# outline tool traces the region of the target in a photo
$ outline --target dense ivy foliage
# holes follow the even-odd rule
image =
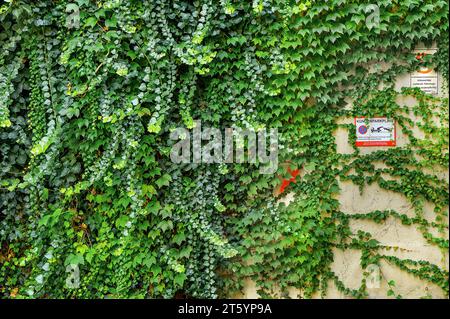
[[[368,219],[382,224],[389,217],[421,230],[426,241],[447,251],[448,184],[433,174],[436,169],[448,169],[448,100],[429,96],[413,88],[395,92],[395,78],[426,62],[438,68],[448,81],[448,2],[441,0],[378,0],[379,21],[370,22],[369,1],[209,0],[127,0],[53,0],[8,0],[0,4],[0,297],[36,298],[116,298],[228,297],[242,290],[246,278],[256,281],[261,297],[286,296],[290,287],[299,288],[302,297],[310,297],[317,291],[324,295],[331,280],[343,292],[356,298],[368,295],[364,279],[359,290],[349,290],[331,270],[334,249],[361,249],[361,268],[384,261],[438,286],[448,295],[448,271],[425,261],[403,260],[392,255],[368,233],[351,231],[351,219]],[[173,164],[170,159],[170,132],[177,127],[193,128],[196,119],[211,127],[277,128],[280,135],[280,169],[273,175],[260,175],[258,164]],[[354,125],[337,124],[339,118],[376,115],[394,118],[410,141],[408,145],[362,155],[356,147],[353,154],[338,154],[333,133],[339,126],[347,129],[354,142]],[[387,190],[404,194],[415,208],[412,218],[391,210],[349,215],[341,211],[338,199],[340,181],[350,181],[361,187],[375,183]],[[300,169],[301,175],[287,188],[296,198],[287,208],[272,193],[287,173],[287,167]],[[438,42],[440,52],[419,62],[411,52],[421,42]],[[66,287],[67,265],[79,265],[80,287]],[[398,103],[398,96],[414,96],[416,104],[412,111]],[[423,214],[424,202],[434,203],[435,220],[429,222]],[[415,137],[412,128],[416,124],[425,134]],[[374,164],[381,161],[387,167],[378,169]],[[416,123],[408,117],[413,111]]]

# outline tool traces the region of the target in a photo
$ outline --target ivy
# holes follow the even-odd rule
[[[381,224],[391,217],[408,226],[419,229],[428,243],[448,251],[448,183],[434,174],[437,170],[448,170],[448,99],[435,97],[410,88],[395,90],[395,77],[416,70],[422,62],[435,66],[448,81],[448,2],[439,0],[378,1],[379,21],[369,21],[369,1],[196,0],[176,1],[13,0],[0,5],[0,172],[0,296],[4,298],[206,298],[229,297],[242,290],[247,279],[255,280],[261,298],[288,297],[291,288],[298,288],[299,297],[325,296],[330,282],[345,294],[359,299],[369,296],[364,278],[359,289],[349,289],[331,269],[334,249],[361,249],[361,268],[384,261],[427,282],[438,285],[448,296],[448,271],[428,262],[401,259],[386,254],[386,248],[366,233],[351,230],[350,219],[371,220]],[[279,130],[279,170],[273,175],[260,175],[258,164],[174,164],[170,159],[170,133],[179,126],[194,130],[197,121],[222,130],[228,127]],[[356,139],[354,125],[337,124],[340,118],[377,115],[393,118],[408,140],[408,145],[363,155],[355,146],[353,154],[338,154],[333,132],[340,127],[348,130],[352,145]],[[410,217],[392,210],[349,215],[341,211],[338,197],[340,180],[356,184],[363,193],[367,184],[376,184],[383,189],[405,195],[415,209]],[[295,169],[301,173],[285,188],[295,196],[291,205],[282,205],[272,191]],[[440,51],[421,62],[411,52],[419,43],[437,43]],[[79,269],[79,286],[67,286],[68,266]],[[434,204],[435,221],[424,217],[424,202]],[[398,103],[400,97],[415,100],[412,110]],[[388,295],[399,297],[391,278],[385,278],[389,285]],[[419,137],[414,134],[414,126],[424,133]]]

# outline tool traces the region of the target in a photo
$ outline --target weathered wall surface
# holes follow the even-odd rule
[[[384,252],[385,254],[395,256],[403,259],[426,260],[448,270],[449,266],[448,257],[448,252],[443,252],[437,247],[427,243],[420,232],[415,226],[404,226],[397,220],[390,218],[380,224],[369,221],[352,221],[350,225],[354,231],[361,230],[371,233],[381,244],[398,247],[398,249]],[[414,210],[410,202],[401,194],[384,190],[377,185],[367,185],[362,195],[357,186],[350,182],[340,182],[341,192],[338,199],[341,205],[341,210],[349,214],[366,213],[377,210],[395,210],[410,217],[414,217]],[[445,298],[444,294],[438,286],[423,281],[399,269],[395,266],[382,261],[380,271],[383,278],[378,287],[368,289],[369,298],[387,298],[388,280],[394,280],[396,284],[395,292],[405,298],[420,298],[424,297]],[[360,250],[339,250],[335,249],[334,254],[334,262],[331,268],[345,284],[349,288],[358,289],[363,278],[363,272],[360,263]],[[334,132],[336,139],[338,153],[349,154],[355,152],[349,142],[349,132],[345,129],[340,128]],[[252,281],[248,281],[242,298],[258,298],[257,289]],[[330,281],[327,298],[346,298]],[[396,85],[397,89],[410,86],[410,74],[398,78]],[[408,140],[397,125],[397,147],[407,145]],[[425,218],[430,221],[434,220],[433,206],[429,203],[425,203]],[[448,96],[447,86],[443,84],[442,78],[439,74],[439,96]],[[387,148],[381,147],[368,147],[360,149],[362,155]],[[449,181],[449,171],[444,171],[431,172],[443,180]],[[398,102],[404,105],[412,106],[415,100],[407,98]],[[353,123],[352,117],[345,119],[340,119],[340,123],[346,124]],[[292,200],[293,194],[289,194],[283,201],[288,202]],[[294,288],[291,293],[291,298],[297,298],[297,292]],[[417,129],[413,132],[419,136],[421,132]]]

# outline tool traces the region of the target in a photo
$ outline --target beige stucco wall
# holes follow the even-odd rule
[[[352,221],[350,225],[354,231],[361,230],[371,233],[373,237],[383,244],[398,247],[397,251],[393,250],[382,252],[386,255],[392,255],[403,259],[426,260],[448,270],[448,253],[443,252],[437,247],[427,243],[416,226],[404,226],[397,219],[389,218],[386,222],[379,224],[369,221]],[[358,213],[366,213],[376,210],[394,210],[412,217],[414,214],[413,207],[403,195],[381,189],[378,185],[367,186],[364,193],[360,194],[358,187],[350,182],[340,182],[341,192],[338,199],[341,205],[341,211],[351,214]],[[426,296],[436,298],[445,298],[441,289],[433,284],[425,282],[401,270],[394,266],[382,261],[380,269],[383,278],[378,287],[368,288],[369,298],[387,298],[388,285],[387,281],[394,280],[396,284],[395,292],[406,298],[420,298]],[[358,289],[364,276],[360,264],[360,250],[335,250],[332,269],[348,288]],[[341,128],[334,132],[338,152],[346,154],[353,153],[353,149],[349,142],[347,130]],[[248,280],[242,298],[258,298],[256,286],[252,281]],[[332,282],[329,282],[328,298],[347,298],[338,291]],[[398,78],[396,85],[397,89],[410,86],[410,75],[407,74]],[[407,144],[408,140],[397,125],[397,145],[401,147]],[[430,221],[434,220],[433,206],[429,203],[425,203],[425,217]],[[443,79],[439,74],[439,96],[448,96],[447,87],[443,85]],[[449,171],[437,171],[433,173],[441,179],[449,180]],[[361,148],[361,154],[367,154],[385,148],[380,147]],[[409,97],[398,102],[409,106],[413,105],[415,101]],[[339,119],[339,123],[354,123],[352,118]],[[292,298],[297,298],[298,292],[293,288],[290,294]],[[288,203],[292,200],[293,194],[288,194],[284,201]],[[420,136],[421,132],[416,129],[414,135]],[[444,236],[448,238],[448,233]]]

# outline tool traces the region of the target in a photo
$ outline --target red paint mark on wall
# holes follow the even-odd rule
[[[292,177],[289,179],[283,179],[279,192],[279,194],[282,194],[291,183],[295,183],[296,181],[297,176],[299,175],[300,171],[299,169],[292,170],[289,168],[288,167],[288,171]]]

